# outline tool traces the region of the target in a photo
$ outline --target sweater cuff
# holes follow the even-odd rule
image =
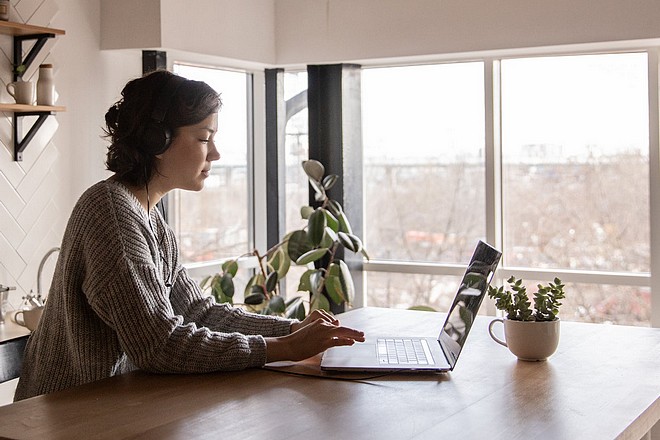
[[[267,356],[266,342],[264,337],[260,335],[256,335],[254,336],[248,336],[248,342],[249,348],[252,355],[246,368],[257,367],[261,367],[266,364]]]

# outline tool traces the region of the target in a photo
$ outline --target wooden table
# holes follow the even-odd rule
[[[0,407],[0,436],[9,438],[68,439],[80,438],[207,439],[421,439],[640,439],[660,418],[660,329],[639,328],[563,322],[559,350],[546,362],[522,362],[489,338],[486,328],[490,318],[478,317],[454,373],[438,375],[393,375],[372,379],[361,375],[345,376],[356,380],[335,380],[324,377],[305,377],[260,369],[239,372],[198,375],[155,375],[137,372]],[[340,315],[343,323],[366,330],[367,334],[394,332],[436,334],[444,316],[436,313],[367,308]],[[304,374],[321,375],[317,358],[289,369]]]

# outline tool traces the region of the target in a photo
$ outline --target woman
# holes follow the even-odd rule
[[[106,134],[110,141],[106,166],[114,175],[88,189],[77,202],[66,229],[46,306],[40,323],[29,339],[15,400],[52,392],[136,369],[160,373],[195,373],[256,367],[278,360],[302,360],[337,345],[348,345],[364,340],[361,332],[340,326],[339,322],[325,312],[315,311],[303,321],[251,314],[205,297],[180,263],[176,238],[154,205],[172,189],[201,190],[213,162],[221,158],[213,139],[218,129],[219,95],[205,83],[182,78],[166,71],[158,71],[127,83],[122,92],[122,98],[106,112]]]

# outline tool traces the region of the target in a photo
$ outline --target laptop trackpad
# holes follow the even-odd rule
[[[376,343],[367,341],[362,343],[356,343],[351,346],[345,346],[333,347],[327,350],[323,355],[322,366],[326,364],[331,365],[334,367],[349,366],[353,368],[366,367],[372,367],[378,365],[377,358]]]

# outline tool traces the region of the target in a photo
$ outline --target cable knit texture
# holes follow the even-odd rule
[[[29,338],[15,400],[52,392],[137,369],[158,373],[197,373],[262,366],[266,360],[266,337],[287,335],[293,321],[275,317],[252,314],[224,304],[216,304],[212,297],[206,297],[180,264],[175,236],[156,208],[150,213],[154,232],[150,229],[146,212],[132,193],[121,184],[108,180],[97,183],[83,194],[74,208],[66,229],[46,305],[40,324]]]

